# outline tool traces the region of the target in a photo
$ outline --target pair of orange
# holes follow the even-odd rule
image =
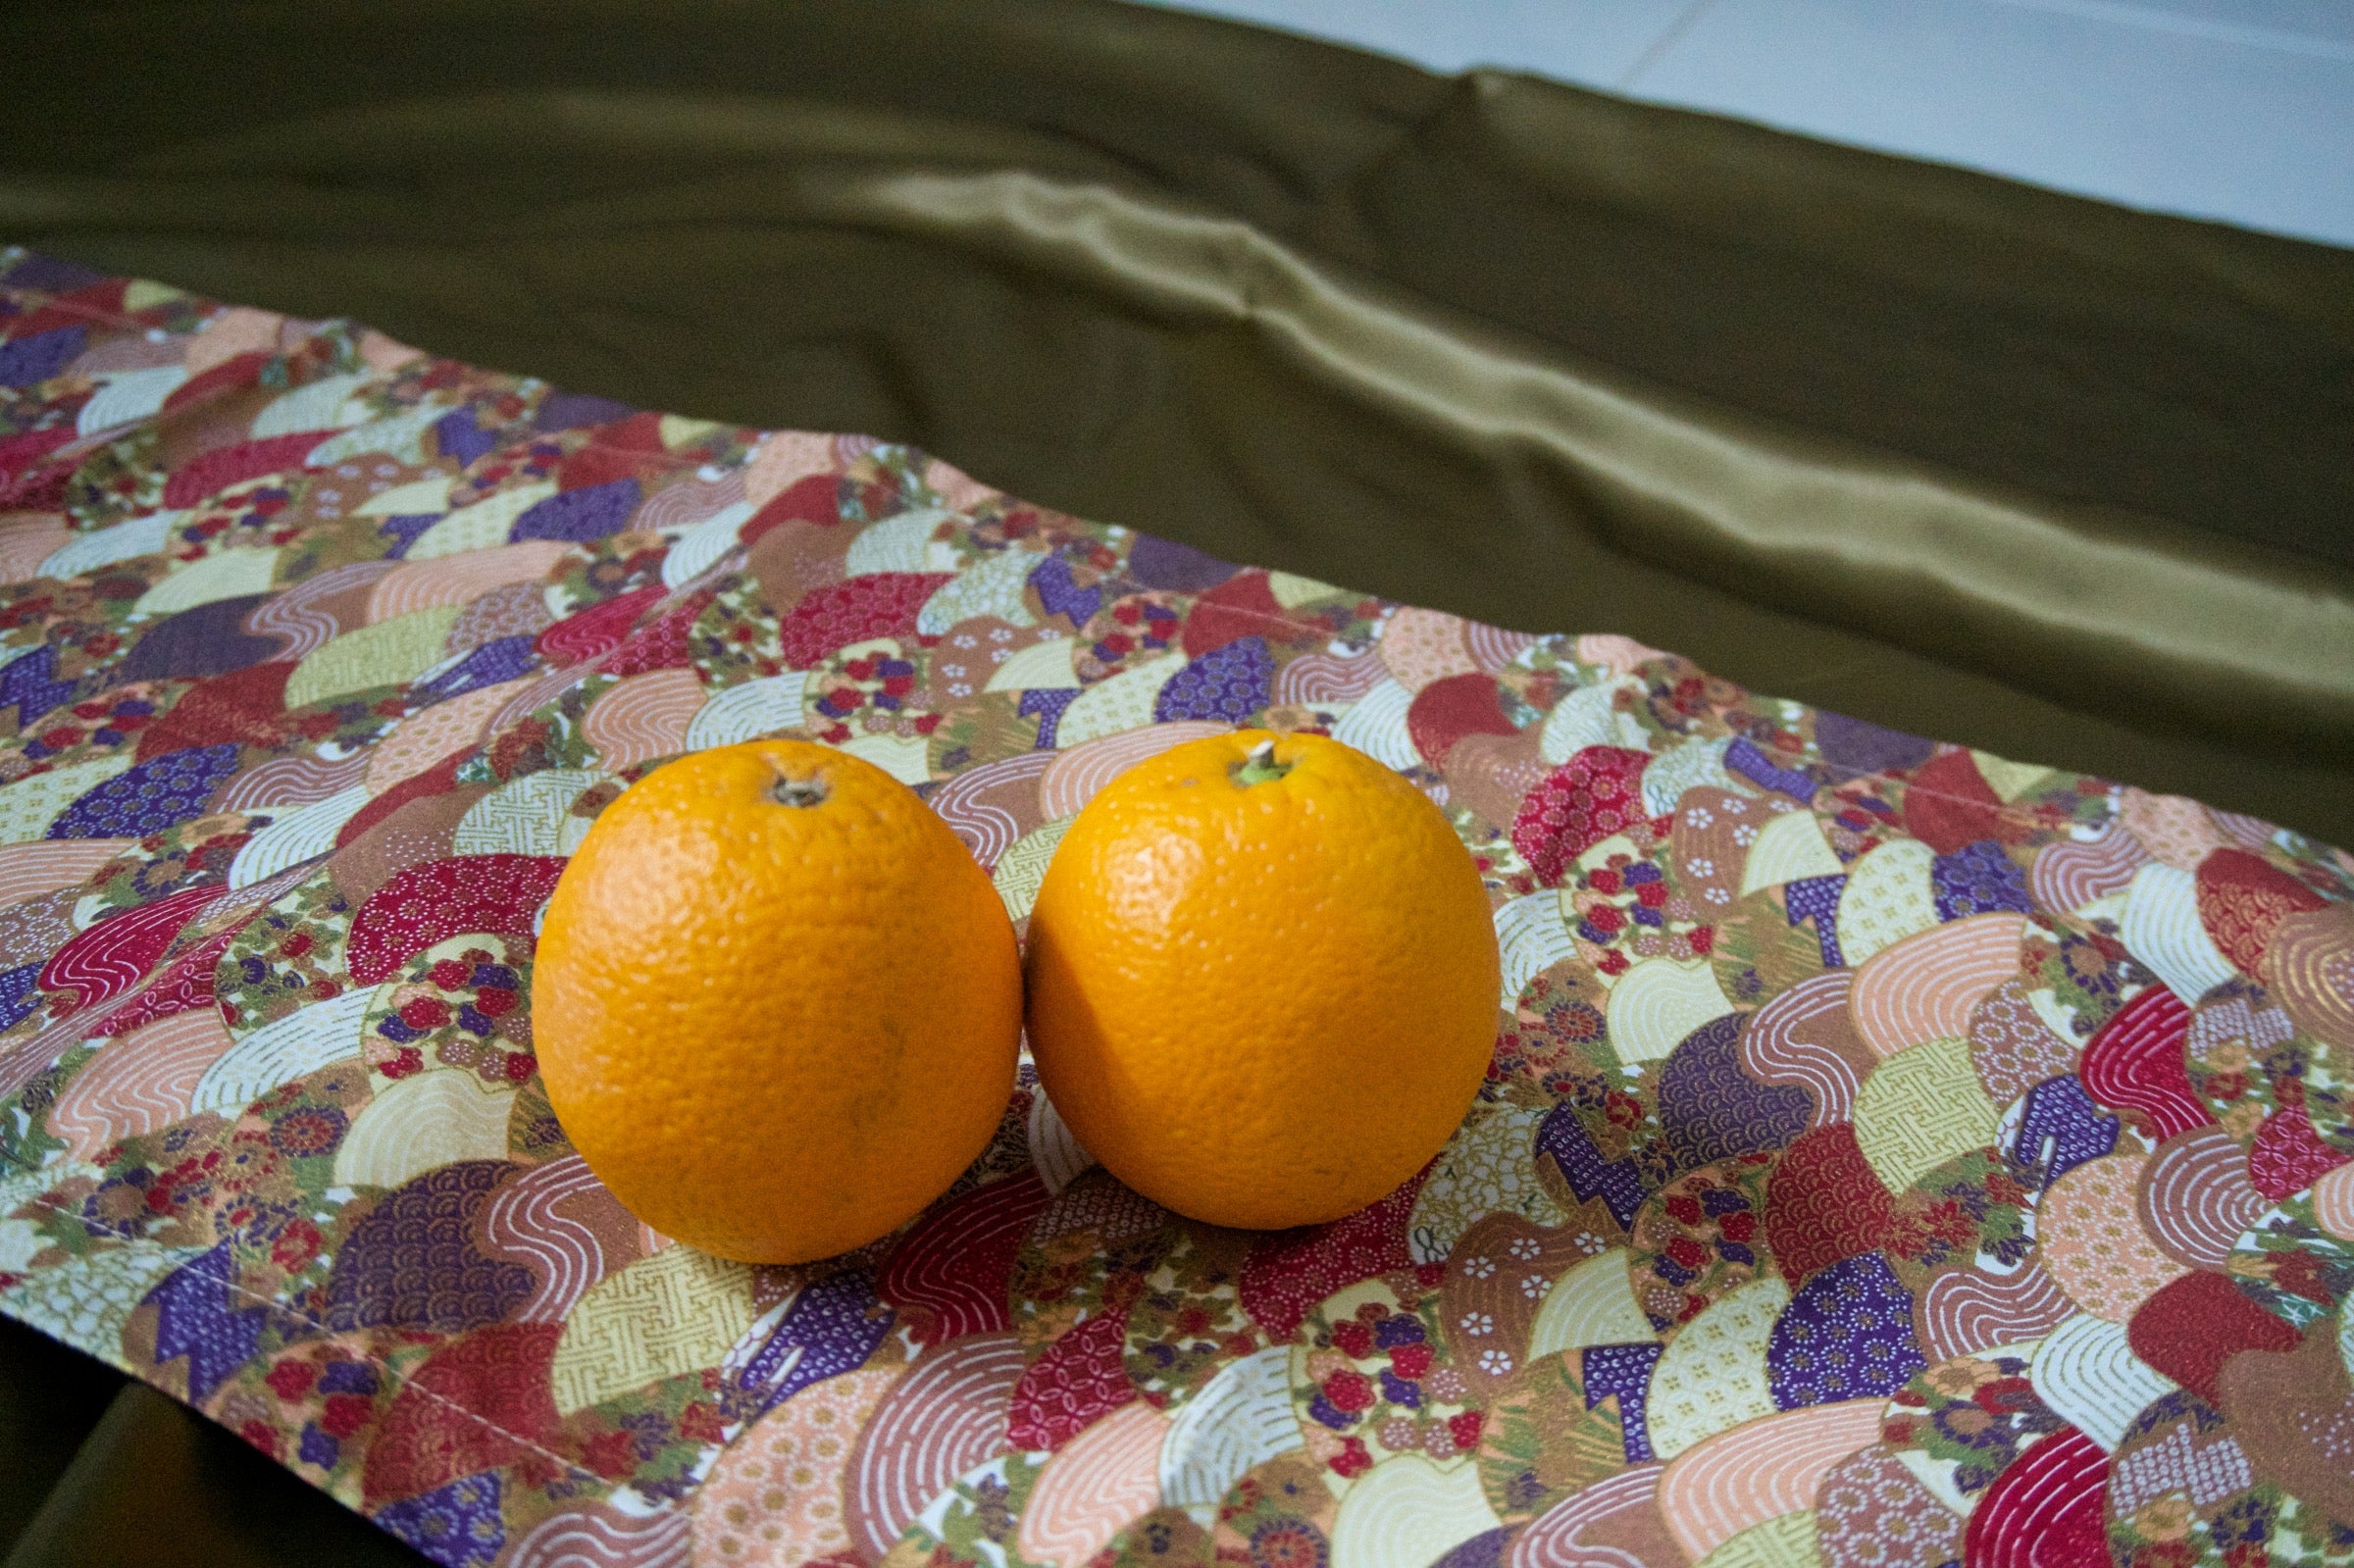
[[[795,1262],[836,1254],[889,1234],[942,1193],[996,1135],[1011,1092],[1024,1018],[1044,1088],[1079,1139],[1113,1175],[1169,1208],[1217,1225],[1278,1227],[1330,1220],[1381,1197],[1436,1154],[1472,1100],[1490,1053],[1499,982],[1497,946],[1480,877],[1444,818],[1408,781],[1326,737],[1248,732],[1189,742],[1128,770],[1086,806],[1060,842],[1032,912],[1026,972],[1004,905],[962,842],[909,788],[864,761],[808,742],[765,739],[704,752],[662,767],[608,806],[573,858],[549,904],[534,981],[535,1037],[548,1094],[574,1144],[621,1201],[653,1227],[706,1250],[748,1262]]]

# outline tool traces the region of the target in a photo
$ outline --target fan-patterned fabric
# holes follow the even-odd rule
[[[294,321],[10,251],[0,259],[0,1310],[165,1389],[449,1568],[823,1563],[899,1568],[1568,1568],[1572,1565],[2299,1564],[2354,1561],[2354,859],[2260,822],[1757,696],[1622,636],[1514,634],[1031,507],[902,446],[666,417],[430,357],[346,323]],[[589,822],[637,778],[691,749],[791,731],[863,756],[916,787],[968,843],[1019,920],[1071,815],[1123,767],[1186,738],[1242,724],[1329,733],[1403,773],[1445,809],[1488,881],[1506,972],[1489,1081],[1450,1147],[1397,1194],[1330,1227],[1252,1236],[1176,1219],[1095,1168],[1025,1072],[993,1147],[903,1234],[821,1266],[750,1269],[677,1246],[622,1211],[570,1149],[537,1080],[528,995],[538,911]]]

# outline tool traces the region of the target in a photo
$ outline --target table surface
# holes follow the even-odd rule
[[[1407,0],[1184,0],[1183,7],[1374,49],[1444,73],[1493,65],[1670,105],[1729,115],[1836,141],[1986,172],[2138,208],[2216,220],[2346,245],[2354,234],[2354,10],[2326,0],[1947,0],[1893,6],[1863,0],[1489,0],[1442,8]]]

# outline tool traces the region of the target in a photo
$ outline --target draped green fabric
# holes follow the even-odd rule
[[[2354,259],[2335,249],[2147,215],[1502,74],[1447,79],[1338,48],[1105,1],[437,4],[62,6],[21,21],[0,79],[0,233],[55,254],[281,309],[357,316],[433,350],[691,415],[907,438],[1014,492],[1211,550],[1531,630],[1622,630],[1760,688],[2007,754],[2086,769],[2354,839]]]
[[[305,315],[351,315],[433,351],[687,415],[909,439],[1013,493],[1216,552],[1532,631],[1622,631],[1758,688],[1950,740],[2187,794],[2354,843],[2354,256],[2331,248],[2169,219],[1496,73],[1450,79],[1330,46],[1104,0],[542,0],[52,6],[13,16],[0,65],[0,237],[102,268]],[[390,1560],[400,1548],[185,1413],[134,1389],[97,1432],[14,1562]],[[91,1390],[36,1365],[64,1353],[10,1340],[0,1394],[0,1453],[50,1454],[8,1466],[16,1527],[89,1427]]]

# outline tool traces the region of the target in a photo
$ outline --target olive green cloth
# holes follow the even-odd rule
[[[2166,218],[1498,74],[1445,79],[1351,51],[1107,0],[691,0],[185,4],[56,4],[12,15],[0,63],[0,238],[244,303],[361,318],[434,351],[688,415],[905,438],[1032,500],[1159,532],[1209,550],[1529,630],[1624,631],[1754,686],[1917,732],[2190,794],[2354,844],[2354,254]],[[190,1413],[133,1388],[98,1420],[112,1374],[9,1325],[0,1329],[0,1542],[25,1531],[11,1564],[394,1561],[405,1551]]]
[[[1105,0],[616,3],[63,5],[17,20],[0,76],[0,233],[56,254],[281,310],[356,315],[432,350],[680,413],[908,438],[1031,500],[1526,630],[1624,631],[1755,687],[2002,753],[2097,772],[2354,841],[2354,256],[1488,73],[1451,80],[1343,49]]]
[[[318,1568],[329,1563],[360,1568],[421,1568],[424,1558],[184,1405],[8,1320],[0,1320],[0,1516],[2,1568]]]
[[[109,1400],[132,1385],[91,1357],[65,1347],[13,1320],[0,1319],[0,1555],[24,1534],[107,1409]]]

